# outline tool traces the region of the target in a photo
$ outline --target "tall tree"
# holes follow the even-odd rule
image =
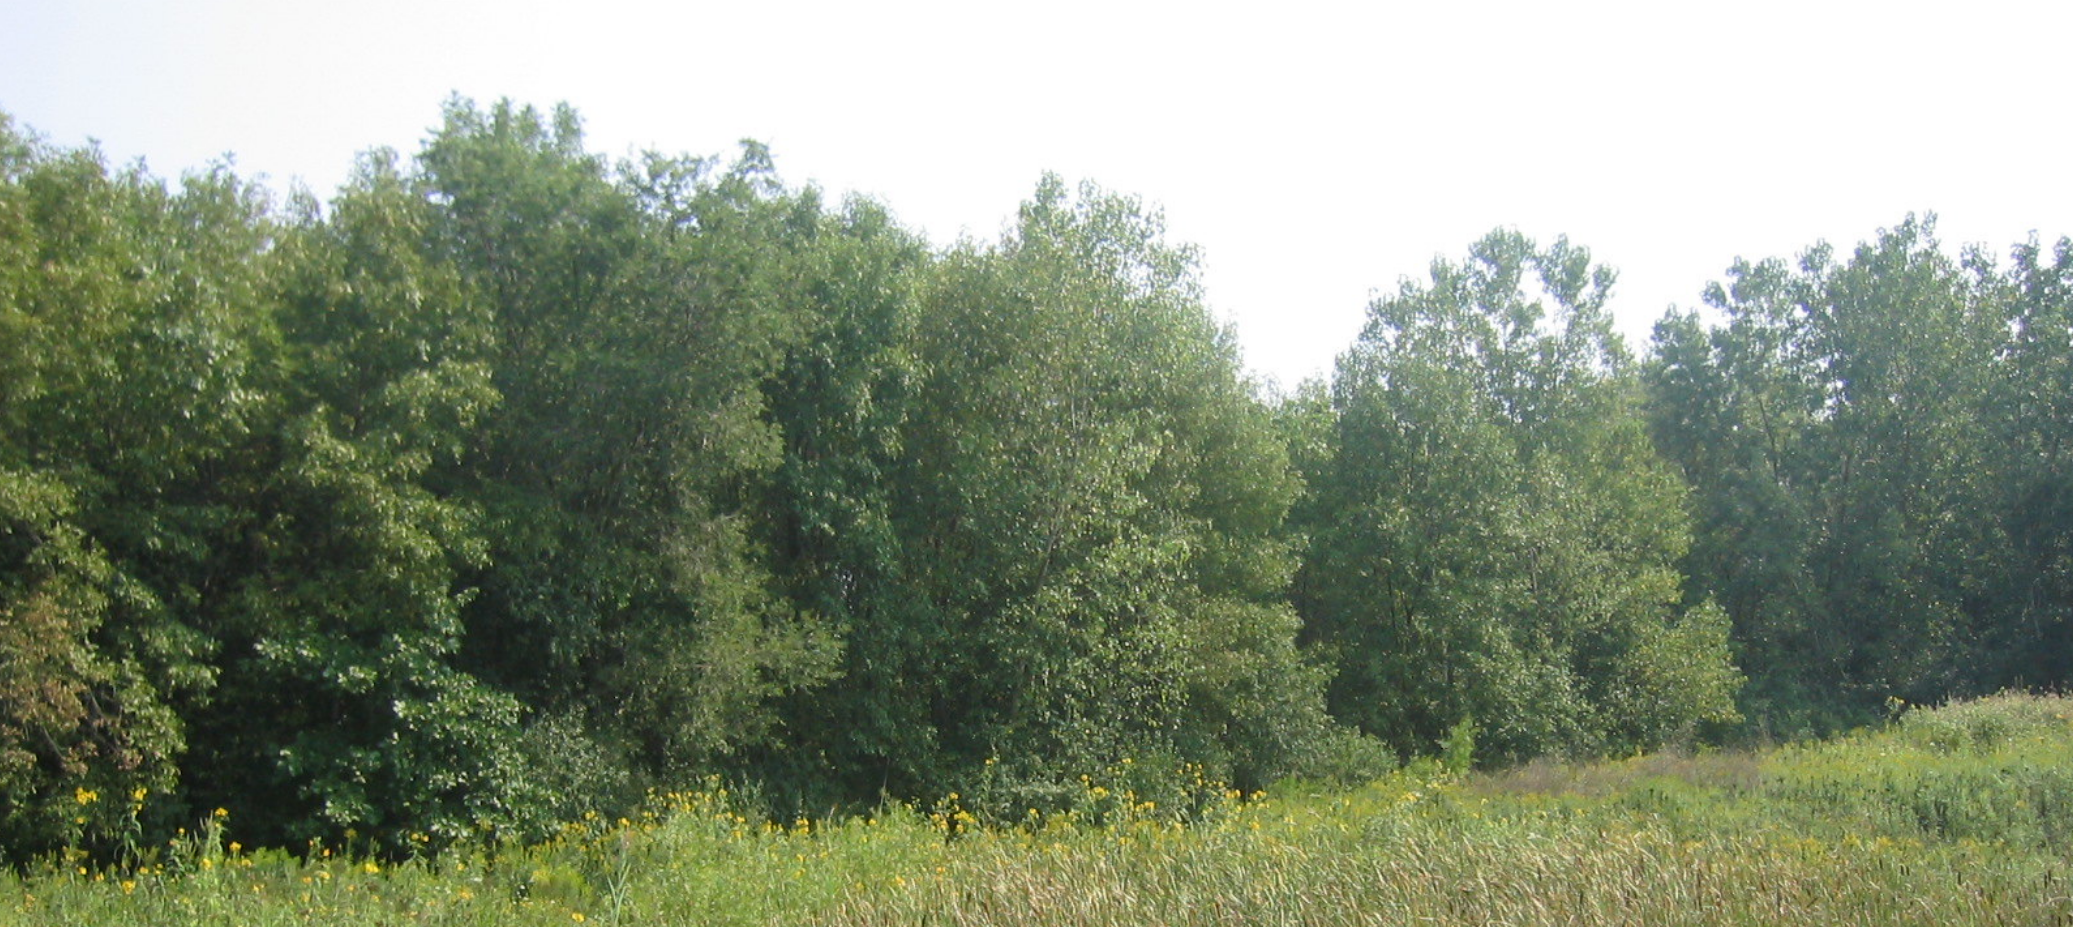
[[[261,361],[269,335],[262,271],[269,230],[260,193],[221,169],[191,175],[175,192],[137,168],[111,172],[96,150],[56,151],[0,118],[0,617],[0,707],[0,820],[11,852],[27,853],[58,840],[111,835],[135,788],[159,793],[172,786],[187,734],[178,709],[206,696],[216,678],[207,616],[228,589],[216,551],[244,517],[220,486],[268,413]]]
[[[2005,278],[2012,322],[2008,351],[2008,401],[1996,405],[2005,414],[1998,422],[2003,447],[2011,456],[2006,484],[2006,527],[2016,553],[2017,573],[2007,618],[1994,636],[1993,648],[2005,655],[2005,682],[2029,686],[2063,686],[2073,679],[2073,239],[2062,238],[2048,251],[2034,240],[2014,248],[2013,263]]]
[[[682,775],[762,739],[774,721],[770,700],[823,674],[837,646],[811,615],[800,615],[770,589],[766,558],[752,533],[754,489],[779,462],[780,437],[763,417],[762,386],[803,324],[788,308],[796,254],[809,244],[821,223],[817,198],[784,192],[758,146],[725,170],[706,160],[649,157],[617,174],[583,148],[578,120],[566,107],[549,116],[503,102],[485,111],[458,101],[420,157],[420,190],[442,208],[436,238],[493,313],[496,347],[489,374],[503,400],[485,422],[484,448],[463,491],[485,511],[492,551],[467,614],[472,665],[550,715],[571,718],[607,753],[621,751],[648,772]]]
[[[830,220],[802,269],[795,311],[811,326],[790,349],[778,374],[766,381],[770,420],[783,436],[783,455],[761,505],[779,583],[796,607],[825,619],[845,642],[839,673],[824,686],[793,692],[783,710],[787,735],[753,759],[753,771],[773,799],[803,808],[921,794],[945,780],[940,755],[917,689],[935,670],[941,638],[932,632],[933,615],[912,586],[905,543],[892,518],[901,501],[893,477],[907,459],[905,437],[922,368],[915,355],[921,286],[933,263],[925,242],[900,227],[875,203],[856,199]]]
[[[451,495],[454,476],[478,441],[477,425],[499,400],[489,375],[490,319],[451,265],[426,247],[436,210],[410,190],[388,154],[367,157],[326,214],[304,197],[274,247],[278,346],[272,430],[235,484],[251,519],[240,542],[223,552],[240,574],[211,625],[222,646],[222,683],[205,711],[195,712],[196,752],[186,765],[203,806],[235,809],[245,839],[293,845],[352,829],[401,849],[412,832],[452,841],[486,826],[537,825],[543,802],[531,789],[511,734],[522,714],[519,703],[456,667],[467,571],[483,566],[486,550],[477,509]]]
[[[1679,613],[1676,563],[1688,540],[1680,484],[1647,443],[1628,359],[1602,308],[1614,276],[1564,239],[1543,250],[1516,232],[1496,231],[1475,244],[1465,262],[1435,261],[1429,285],[1410,282],[1370,306],[1368,326],[1340,363],[1331,394],[1337,430],[1311,478],[1314,488],[1300,520],[1311,542],[1296,592],[1309,639],[1337,668],[1330,699],[1335,714],[1406,752],[1429,753],[1454,725],[1479,725],[1487,756],[1502,758],[1647,746],[1697,725],[1729,720],[1739,676],[1727,658],[1724,620],[1709,606]]]
[[[1315,676],[1293,648],[1294,618],[1279,601],[1291,561],[1275,533],[1294,487],[1265,409],[1241,379],[1232,345],[1203,310],[1190,252],[1164,244],[1159,219],[1127,199],[1046,177],[1011,233],[994,248],[966,244],[941,258],[922,281],[916,308],[900,311],[878,288],[851,295],[875,322],[860,345],[883,373],[846,375],[838,436],[867,442],[850,463],[799,469],[845,478],[856,507],[799,528],[828,533],[847,524],[849,540],[822,547],[817,573],[840,582],[849,633],[837,738],[810,738],[857,798],[942,791],[991,771],[1032,796],[1125,757],[1189,760],[1252,782],[1287,762],[1301,740],[1324,729]],[[832,430],[819,424],[793,434],[823,441]]]
[[[1692,594],[1717,597],[1733,615],[1738,643],[1758,678],[1749,692],[1754,713],[1797,728],[1860,718],[1889,696],[1921,701],[1970,691],[1990,681],[1981,644],[2006,593],[2008,553],[1995,502],[2001,465],[1991,437],[1999,393],[1997,356],[2009,325],[1981,259],[1969,269],[1942,253],[1929,220],[1909,219],[1840,260],[1826,245],[1808,250],[1795,270],[1779,261],[1735,264],[1729,284],[1709,287],[1707,299],[1725,323],[1709,333],[1689,314],[1660,324],[1649,379],[1657,441],[1698,486],[1701,540],[1688,562]]]

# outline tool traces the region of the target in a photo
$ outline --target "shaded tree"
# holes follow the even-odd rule
[[[208,617],[227,589],[229,571],[215,554],[245,518],[221,482],[240,466],[245,448],[268,414],[263,368],[268,333],[263,270],[270,231],[261,194],[220,168],[192,175],[175,191],[136,168],[112,172],[94,150],[57,151],[0,120],[0,616],[0,684],[8,695],[0,712],[0,779],[9,852],[24,853],[80,837],[106,845],[137,788],[160,794],[173,785],[186,738],[183,709],[207,698],[216,676]]]
[[[1491,758],[1630,749],[1730,718],[1739,676],[1727,659],[1724,620],[1709,606],[1679,611],[1677,561],[1689,540],[1681,486],[1647,442],[1628,358],[1602,308],[1614,276],[1564,239],[1543,250],[1519,234],[1500,230],[1475,243],[1466,262],[1435,261],[1429,285],[1410,282],[1370,305],[1368,326],[1340,363],[1331,394],[1335,430],[1311,465],[1314,488],[1298,521],[1311,540],[1296,593],[1309,640],[1338,670],[1330,691],[1334,714],[1406,752],[1431,753],[1452,727],[1472,720]]]
[[[2028,686],[2063,686],[2073,678],[2073,239],[2061,239],[2048,251],[2033,239],[2013,249],[2013,262],[2003,279],[2011,322],[2005,399],[1994,404],[2004,415],[1995,422],[2002,446],[2010,455],[2005,497],[2006,529],[2016,556],[2016,586],[2010,590],[2009,611],[1990,645],[2005,657],[2004,682]]]
[[[1993,685],[1982,646],[2007,595],[2009,553],[1996,502],[2002,467],[1992,441],[1999,397],[1997,354],[2009,328],[1983,258],[1954,261],[1937,246],[1932,221],[1909,219],[1841,259],[1826,245],[1808,249],[1795,269],[1781,261],[1739,262],[1706,295],[1724,323],[1706,331],[1691,314],[1670,316],[1659,327],[1648,379],[1657,442],[1697,486],[1700,541],[1686,562],[1692,596],[1714,596],[1728,609],[1754,680],[1749,696],[1754,713],[1791,727],[1821,726],[1868,715],[1888,696],[1921,702]]]
[[[1294,619],[1279,599],[1293,561],[1276,532],[1294,487],[1266,412],[1239,375],[1234,348],[1202,308],[1190,253],[1164,244],[1159,221],[1131,200],[1047,178],[998,246],[963,245],[934,262],[906,308],[899,282],[848,295],[872,327],[844,349],[850,371],[817,400],[841,402],[833,425],[798,420],[800,516],[826,511],[822,497],[846,506],[795,526],[800,534],[820,533],[815,575],[836,586],[849,631],[835,736],[803,735],[853,798],[924,794],[971,782],[987,769],[1031,800],[1122,757],[1194,761],[1226,775],[1259,782],[1326,727],[1316,699],[1318,677],[1293,648]],[[849,441],[864,452],[840,462],[803,460],[821,440]],[[806,484],[810,472],[837,483]]]
[[[419,189],[442,209],[435,240],[491,309],[496,341],[489,376],[503,400],[484,424],[483,447],[462,492],[484,510],[492,549],[469,612],[471,664],[545,713],[577,718],[606,756],[617,751],[651,774],[683,775],[762,739],[773,722],[771,698],[820,677],[838,645],[812,615],[799,613],[770,589],[766,557],[753,536],[755,489],[779,462],[780,436],[765,419],[761,388],[804,323],[789,307],[791,270],[821,223],[817,198],[783,191],[758,146],[723,171],[711,161],[650,156],[617,174],[583,148],[576,116],[565,108],[548,115],[502,103],[485,111],[458,101],[420,157]]]

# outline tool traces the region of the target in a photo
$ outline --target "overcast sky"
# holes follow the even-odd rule
[[[1946,243],[1982,242],[1998,253],[2035,230],[2049,240],[2073,233],[2073,181],[2068,181],[2073,4],[1997,2],[1471,3],[1030,3],[580,2],[13,0],[0,15],[0,109],[63,146],[97,138],[112,161],[139,159],[166,178],[234,152],[239,172],[330,193],[360,150],[383,145],[414,153],[449,94],[579,108],[594,151],[726,153],[744,136],[769,143],[787,180],[872,195],[939,241],[996,235],[1045,169],[1139,196],[1164,209],[1171,238],[1200,245],[1211,308],[1237,326],[1251,367],[1286,384],[1325,370],[1358,332],[1367,299],[1502,224],[1546,241],[1564,233],[1622,274],[1613,308],[1636,346],[1670,303],[1688,307],[1736,256],[1789,256],[1820,239],[1848,246],[1913,212],[1937,211]]]

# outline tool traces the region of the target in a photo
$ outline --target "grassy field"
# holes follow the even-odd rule
[[[1268,796],[1225,794],[1186,815],[1088,779],[1088,814],[1032,815],[1018,826],[981,828],[958,802],[846,820],[771,824],[744,817],[724,789],[660,796],[636,819],[589,819],[540,846],[491,855],[460,849],[423,861],[373,862],[339,846],[301,854],[252,852],[227,841],[222,821],[200,821],[192,834],[125,869],[98,868],[75,858],[53,858],[26,875],[0,876],[0,923],[90,925],[245,924],[1132,924],[2073,924],[2073,698],[2007,695],[1904,715],[1876,732],[1758,752],[1704,752],[1575,765],[1544,762],[1498,774],[1458,776],[1421,764],[1354,791],[1287,786]]]

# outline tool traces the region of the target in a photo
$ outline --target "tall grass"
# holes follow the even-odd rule
[[[1589,764],[1541,763],[1500,774],[1462,777],[1419,764],[1357,790],[1286,788],[1269,797],[1226,795],[1187,815],[1091,781],[1107,803],[1102,814],[1028,815],[1015,824],[979,828],[958,802],[832,822],[752,820],[722,788],[659,796],[640,819],[578,821],[549,843],[494,853],[467,847],[391,866],[340,848],[254,853],[230,844],[220,821],[198,822],[194,835],[117,870],[62,856],[0,883],[0,922],[30,924],[1070,924],[2073,924],[2073,700],[2011,695],[1906,714],[1879,730],[1763,752],[1651,756]]]

